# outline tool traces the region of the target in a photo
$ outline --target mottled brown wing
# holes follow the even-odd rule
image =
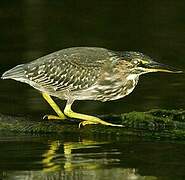
[[[87,52],[80,52],[79,50],[72,53],[66,53],[62,51],[52,54],[46,56],[38,59],[27,65],[26,72],[26,77],[44,88],[52,89],[56,91],[60,91],[68,89],[72,91],[77,90],[85,89],[95,84],[100,76],[101,72],[104,62],[104,60],[97,59],[94,55],[92,51],[89,55]]]

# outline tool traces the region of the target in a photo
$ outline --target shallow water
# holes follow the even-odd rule
[[[152,1],[130,1],[114,0],[92,1],[62,1],[56,0],[50,1],[46,0],[34,1],[25,0],[21,1],[15,0],[11,2],[2,0],[0,7],[0,74],[18,64],[28,62],[49,53],[63,48],[75,46],[95,46],[104,47],[115,50],[125,50],[140,51],[152,57],[157,61],[164,63],[185,71],[185,23],[185,2],[181,1],[158,0]],[[59,178],[64,179],[184,179],[185,174],[184,142],[153,142],[153,140],[146,140],[131,138],[96,137],[92,138],[75,135],[56,137],[24,136],[2,134],[0,138],[0,166],[1,176],[6,179],[43,179],[43,177],[55,179]],[[142,76],[137,87],[131,95],[120,100],[103,103],[90,101],[76,102],[73,107],[76,111],[92,114],[99,114],[120,113],[132,111],[145,111],[156,108],[169,109],[185,109],[185,74],[177,74],[155,73]],[[0,113],[13,115],[34,116],[40,118],[45,114],[53,113],[37,91],[27,85],[10,80],[4,81],[0,80]],[[56,101],[64,108],[65,102]]]
[[[59,137],[17,136],[16,137],[8,136],[1,138],[0,145],[1,145],[0,164],[0,177],[4,179],[65,179],[135,179],[184,179],[185,177],[184,171],[185,163],[185,159],[184,152],[185,144],[172,142],[154,142],[128,137],[123,138],[101,137],[92,138],[71,135],[70,134]]]

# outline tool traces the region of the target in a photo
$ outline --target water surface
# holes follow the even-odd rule
[[[80,179],[126,179],[181,179],[185,178],[184,170],[185,166],[185,159],[184,152],[185,144],[172,142],[159,142],[137,139],[139,138],[128,137],[122,138],[100,137],[92,138],[78,136],[74,136],[72,135],[61,135],[61,137],[41,137],[24,135],[15,137],[7,136],[0,141],[1,148],[0,161],[0,172],[2,179]]]

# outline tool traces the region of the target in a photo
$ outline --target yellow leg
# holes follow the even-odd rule
[[[64,114],[69,117],[79,119],[83,120],[82,121],[79,125],[79,129],[81,124],[82,125],[84,126],[88,124],[101,124],[110,126],[123,127],[123,125],[119,125],[110,123],[104,121],[99,118],[93,116],[77,113],[72,111],[71,106],[73,102],[72,100],[70,103],[70,99],[67,103],[67,104],[64,110]]]
[[[43,98],[45,99],[57,114],[58,116],[51,115],[47,115],[42,118],[46,118],[47,117],[49,119],[62,119],[62,120],[66,119],[65,115],[64,115],[58,106],[53,100],[51,97],[49,97],[51,96],[46,93],[42,93]]]

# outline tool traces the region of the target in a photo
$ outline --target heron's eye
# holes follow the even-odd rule
[[[138,65],[142,63],[141,62],[139,59],[133,59],[132,62],[134,65]]]

